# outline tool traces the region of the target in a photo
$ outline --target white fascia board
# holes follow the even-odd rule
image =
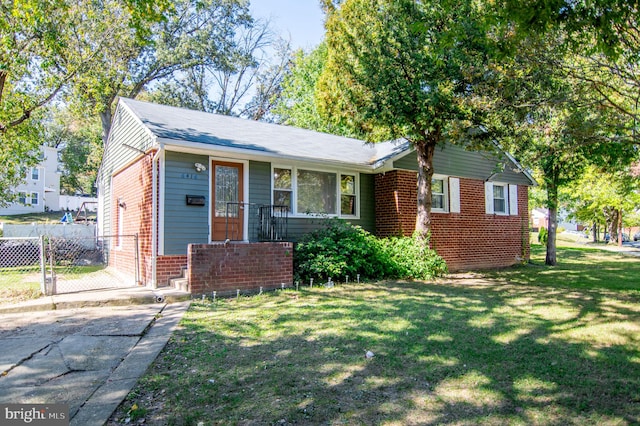
[[[165,149],[170,151],[188,153],[199,155],[214,156],[232,159],[240,159],[260,161],[277,162],[281,163],[288,162],[304,163],[335,167],[341,169],[361,172],[366,173],[372,173],[375,171],[372,165],[356,164],[344,161],[339,161],[323,159],[318,159],[288,155],[284,155],[280,153],[263,152],[257,153],[245,149],[205,144],[201,143],[163,138],[158,138],[158,141],[163,144]]]

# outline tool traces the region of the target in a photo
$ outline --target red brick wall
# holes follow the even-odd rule
[[[518,188],[518,216],[489,215],[485,213],[484,181],[460,178],[460,195],[461,213],[440,213],[432,212],[432,228],[431,245],[445,260],[451,271],[509,266],[517,263],[519,259],[529,259],[528,199],[528,189],[525,185]],[[394,171],[376,176],[376,231],[379,236],[411,235],[415,229],[416,207],[416,173],[407,171]]]
[[[376,231],[379,236],[391,236],[412,235],[415,229],[415,223],[417,208],[417,180],[415,172],[397,171],[393,171],[382,174],[375,175],[376,222]]]
[[[151,264],[152,192],[152,152],[113,176],[112,181],[112,190],[111,205],[112,217],[110,234],[114,236],[112,240],[109,264],[122,272],[133,275],[135,268],[135,247],[133,243],[129,243],[130,237],[124,237],[122,247],[118,248],[119,235],[138,235],[139,247],[139,265],[141,284],[147,285],[151,279]],[[119,217],[121,213],[118,203],[123,203],[123,229],[118,229]]]
[[[179,277],[182,275],[182,270],[187,267],[187,255],[165,255],[163,256],[158,256],[156,263],[156,278],[158,286],[167,286],[170,284],[169,279]],[[149,268],[148,276],[151,277],[151,268]]]
[[[215,290],[220,294],[233,294],[238,288],[242,291],[276,288],[280,288],[283,282],[289,288],[293,282],[293,244],[288,242],[280,243],[262,243],[192,244],[188,245],[188,267],[189,289],[192,294],[208,294]]]

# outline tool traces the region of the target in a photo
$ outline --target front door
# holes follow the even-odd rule
[[[212,175],[213,201],[212,206],[212,228],[211,237],[212,241],[237,240],[243,240],[244,211],[243,200],[243,163],[237,163],[221,162],[213,160],[211,165]]]

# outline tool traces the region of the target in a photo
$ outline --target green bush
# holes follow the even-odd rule
[[[395,237],[382,240],[382,248],[389,263],[388,269],[392,272],[390,278],[421,279],[428,279],[443,275],[448,271],[445,261],[433,250],[428,247],[428,241],[422,240],[415,235],[412,237]]]
[[[447,272],[445,261],[428,247],[427,243],[415,237],[402,237],[379,239],[358,226],[354,226],[338,219],[333,219],[328,222],[327,226],[305,235],[296,246],[294,253],[294,266],[297,280],[306,281],[313,277],[318,282],[329,279],[342,280],[348,275],[353,282],[358,274],[363,279],[403,278],[410,279],[429,279]]]
[[[547,244],[548,236],[547,228],[541,227],[539,231],[538,238],[538,242],[543,245],[545,245]]]

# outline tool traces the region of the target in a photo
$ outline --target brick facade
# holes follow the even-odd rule
[[[109,265],[115,267],[120,271],[130,275],[135,274],[135,245],[128,242],[131,237],[120,237],[138,235],[138,244],[140,283],[146,286],[150,281],[151,258],[152,198],[152,154],[151,152],[112,177],[111,218],[111,232],[112,238]]]
[[[170,284],[170,279],[182,276],[183,269],[187,267],[188,262],[187,255],[164,255],[158,257],[156,261],[156,279],[159,286],[165,286]],[[151,271],[149,271],[147,276],[151,277]]]
[[[189,289],[192,294],[210,294],[213,290],[222,295],[227,294],[235,294],[236,290],[254,290],[274,288],[280,288],[283,282],[289,288],[293,282],[293,244],[289,242],[265,243],[190,244],[188,250],[188,267]]]
[[[518,216],[485,214],[484,181],[460,178],[460,199],[461,213],[432,213],[432,230],[431,245],[446,261],[451,271],[509,266],[529,257],[528,200],[528,187],[518,186]],[[180,276],[184,267],[188,267],[189,290],[196,295],[217,291],[221,294],[234,293],[238,289],[245,291],[280,287],[283,283],[289,287],[293,281],[293,243],[233,243],[227,244],[190,244],[187,255],[158,256],[156,263],[157,286],[169,285],[169,278]],[[133,275],[138,267],[141,285],[150,285],[153,276],[152,265],[152,153],[146,155],[112,177],[112,237],[109,264],[122,272]],[[417,190],[415,172],[395,170],[375,176],[376,228],[378,236],[411,235],[415,227]],[[135,264],[134,234],[138,237],[139,265]]]
[[[432,228],[431,245],[446,261],[451,271],[511,266],[522,259],[529,259],[528,196],[528,187],[518,186],[518,216],[509,216],[485,213],[484,181],[460,178],[460,197],[461,213],[444,213],[432,212]],[[376,228],[378,236],[410,235],[414,232],[416,215],[417,183],[416,172],[404,171],[392,171],[376,176]]]

